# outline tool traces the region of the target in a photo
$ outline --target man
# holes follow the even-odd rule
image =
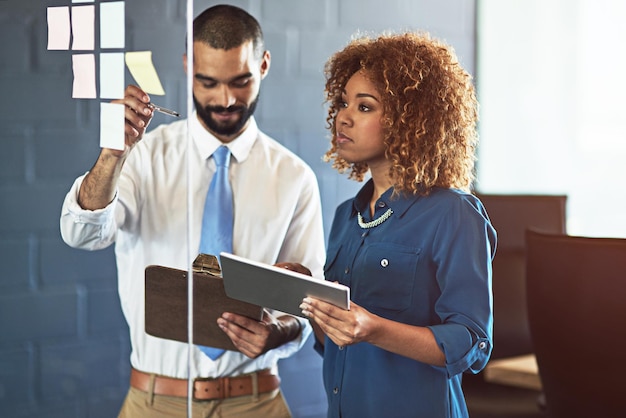
[[[121,417],[186,416],[187,395],[188,344],[148,336],[144,330],[144,268],[152,263],[187,270],[187,169],[191,172],[189,188],[193,203],[189,211],[191,252],[198,253],[205,200],[216,165],[211,156],[218,147],[226,145],[232,154],[228,176],[233,189],[234,217],[232,244],[235,254],[270,264],[296,260],[310,267],[314,276],[321,277],[325,257],[319,193],[314,173],[301,159],[258,130],[253,114],[258,100],[261,80],[268,74],[271,54],[265,50],[260,26],[254,18],[239,8],[222,5],[207,9],[194,20],[193,94],[196,110],[188,120],[160,126],[145,134],[153,113],[148,95],[136,86],[127,87],[124,99],[114,101],[126,105],[125,150],[102,149],[93,169],[75,181],[64,202],[61,218],[61,230],[64,241],[74,247],[92,250],[104,248],[115,242],[121,305],[130,329],[131,345],[131,388],[120,413]],[[190,368],[194,383],[193,416],[248,417],[282,417],[291,415],[278,387],[277,361],[299,350],[310,333],[310,326],[306,321],[287,315],[265,311],[261,323],[226,312],[218,322],[240,351],[227,351],[214,361],[194,346]],[[210,392],[225,387],[238,388],[239,392],[214,396]],[[192,144],[187,148],[188,125]],[[191,64],[185,55],[184,66]]]

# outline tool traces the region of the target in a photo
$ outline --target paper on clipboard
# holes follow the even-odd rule
[[[315,278],[296,272],[267,264],[261,263],[228,253],[222,252],[220,258],[225,291],[229,297],[302,317],[302,311],[299,307],[304,297],[311,296],[333,304],[343,309],[349,310],[350,302],[350,290],[347,286]]]

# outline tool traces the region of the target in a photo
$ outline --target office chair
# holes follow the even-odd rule
[[[527,297],[530,331],[541,378],[549,417],[556,418],[626,417],[626,403],[624,399],[626,364],[624,357],[626,350],[626,239],[578,237],[563,235],[546,234],[535,231],[526,231],[527,260]]]

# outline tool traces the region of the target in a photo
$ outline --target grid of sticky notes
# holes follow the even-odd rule
[[[120,99],[124,97],[125,77],[125,64],[138,85],[147,93],[157,95],[165,94],[152,60],[152,51],[141,51],[125,52],[125,1],[72,0],[71,5],[47,7],[48,41],[47,50],[72,51],[72,71],[73,75],[72,98],[81,99]],[[100,147],[124,149],[124,105],[102,102],[101,106],[100,119]],[[96,30],[99,26],[99,51],[96,55]]]

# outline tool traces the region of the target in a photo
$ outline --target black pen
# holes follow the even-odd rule
[[[150,102],[148,105],[151,108],[155,111],[156,111],[176,117],[180,117],[180,115],[178,112],[162,107]]]

